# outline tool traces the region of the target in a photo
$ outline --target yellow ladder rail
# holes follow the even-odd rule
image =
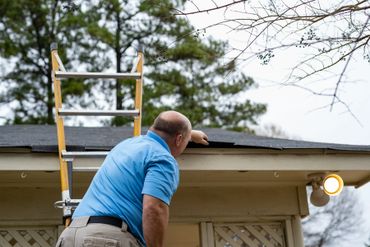
[[[139,116],[134,117],[134,131],[133,135],[138,137],[141,133],[141,122],[142,114],[141,116],[142,108],[142,101],[143,81],[143,70],[144,58],[143,53],[141,47],[139,47],[138,58],[137,65],[132,68],[136,67],[136,71],[141,74],[140,78],[136,79],[135,102],[135,110],[139,110]]]
[[[62,108],[61,82],[60,79],[55,78],[55,71],[59,71],[61,66],[64,71],[64,67],[60,65],[60,60],[57,51],[57,45],[52,43],[51,48],[52,76],[54,87],[54,95],[56,114],[57,139],[58,141],[58,152],[60,168],[61,188],[62,200],[66,201],[70,200],[69,180],[68,175],[68,170],[67,161],[62,158],[62,151],[66,150],[65,139],[64,126],[64,122],[63,117],[59,116],[58,109]],[[63,216],[66,220],[64,224],[69,225],[70,221],[70,217],[72,213],[70,208],[64,207],[63,210]]]

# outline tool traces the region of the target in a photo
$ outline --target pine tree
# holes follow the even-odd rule
[[[54,106],[51,75],[50,52],[50,43],[55,42],[59,43],[61,57],[63,61],[67,61],[67,69],[78,61],[84,60],[89,49],[89,40],[85,38],[84,30],[80,27],[84,19],[80,10],[76,9],[71,10],[67,4],[60,1],[42,0],[27,1],[23,0],[16,1],[8,0],[0,0],[0,55],[3,59],[1,64],[3,71],[0,78],[1,87],[0,94],[0,104],[11,108],[13,114],[6,117],[8,123],[40,123],[54,124],[53,111]],[[65,80],[63,84],[63,95],[69,97],[65,100],[67,104],[76,101],[75,96],[80,96],[88,92],[91,85],[77,80]]]
[[[256,118],[266,110],[265,105],[253,103],[247,100],[238,97],[255,84],[253,80],[242,73],[237,71],[234,63],[224,65],[222,60],[228,48],[227,43],[205,38],[184,19],[175,17],[171,11],[181,8],[183,3],[166,0],[157,1],[153,0],[143,0],[134,4],[128,1],[110,0],[101,2],[96,5],[90,3],[88,21],[89,25],[88,30],[93,39],[99,40],[102,47],[106,47],[105,54],[114,54],[116,71],[121,72],[130,69],[135,46],[139,44],[144,47],[145,61],[145,70],[143,124],[148,125],[158,113],[164,110],[173,109],[182,112],[188,116],[194,124],[216,127],[226,127],[236,129],[245,129],[251,123],[256,123]],[[132,108],[134,88],[133,80],[117,80],[114,87],[110,87],[104,84],[104,92],[111,90],[115,91],[115,103],[117,109]],[[113,121],[114,125],[126,124],[130,120],[117,118]],[[112,93],[106,93],[110,99]]]
[[[94,2],[88,1],[78,8],[64,9],[65,4],[48,0],[20,1],[1,0],[1,16],[0,27],[1,33],[0,54],[8,61],[14,61],[15,67],[1,79],[2,87],[10,88],[2,92],[1,101],[13,104],[15,116],[9,118],[9,122],[18,123],[53,123],[52,112],[53,107],[49,59],[50,55],[49,46],[52,41],[58,41],[62,59],[68,70],[74,65],[82,70],[101,71],[115,67],[116,72],[125,72],[131,69],[135,50],[139,44],[143,46],[145,58],[143,113],[143,125],[148,125],[159,112],[169,109],[177,110],[187,115],[195,125],[241,129],[246,129],[250,123],[256,123],[257,117],[265,112],[267,106],[260,104],[255,104],[243,98],[243,93],[255,84],[253,80],[237,69],[234,63],[223,64],[223,58],[228,50],[227,43],[206,38],[189,24],[185,19],[173,16],[172,11],[183,7],[183,1],[157,0],[145,0],[137,1],[111,0]],[[91,94],[104,95],[110,106],[115,105],[116,109],[133,108],[134,80],[117,80],[113,82],[100,80],[90,81],[70,80],[62,82],[64,104],[82,103],[84,108],[89,104],[95,104],[94,108],[99,107]],[[110,124],[119,125],[131,123],[131,119],[115,118]]]

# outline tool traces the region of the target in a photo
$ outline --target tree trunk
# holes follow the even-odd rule
[[[121,22],[119,12],[118,10],[116,13],[116,17],[117,25],[115,43],[116,63],[116,67],[117,73],[121,72],[121,63],[122,55],[120,49],[120,40]],[[122,109],[123,107],[123,100],[122,87],[120,79],[116,79],[116,109]]]
[[[47,91],[47,103],[46,101],[47,107],[47,124],[54,124],[53,111],[54,102],[53,97],[54,99],[53,94],[52,86],[53,82],[51,77],[52,76],[48,76]],[[49,65],[48,72],[49,70],[49,75],[51,74],[51,68]]]

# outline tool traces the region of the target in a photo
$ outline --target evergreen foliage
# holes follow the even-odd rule
[[[84,54],[82,47],[91,49],[83,35],[84,31],[80,26],[83,21],[82,12],[78,10],[73,14],[66,9],[64,4],[59,1],[40,0],[28,1],[22,0],[18,1],[6,0],[0,0],[0,44],[1,68],[0,81],[1,85],[0,96],[1,104],[12,108],[13,116],[6,116],[8,123],[18,124],[23,123],[40,124],[45,123],[54,124],[53,111],[54,104],[53,100],[52,81],[50,75],[51,68],[50,59],[50,43],[57,40],[60,47],[62,60],[66,61],[66,66],[83,60],[80,56]],[[89,84],[74,80],[63,81],[63,96],[72,96],[66,101],[70,103],[76,101],[73,96],[80,96],[89,92]],[[63,48],[79,50],[79,57]]]
[[[23,1],[0,0],[0,54],[4,59],[1,65],[9,64],[11,68],[1,76],[1,87],[6,89],[1,92],[1,101],[14,108],[14,116],[8,116],[8,123],[53,123],[52,111],[53,107],[52,86],[50,75],[50,42],[57,41],[60,48],[59,53],[68,70],[104,71],[114,67],[117,72],[130,72],[138,45],[144,46],[145,65],[144,70],[143,125],[149,125],[157,114],[163,110],[172,109],[182,112],[189,117],[194,125],[228,128],[242,130],[248,129],[248,125],[257,123],[257,118],[267,110],[264,104],[256,104],[242,97],[244,92],[255,85],[253,79],[238,71],[234,63],[225,64],[223,59],[229,48],[226,42],[205,38],[203,34],[196,31],[184,18],[173,16],[172,11],[183,7],[183,1],[156,0],[126,1],[122,0],[92,1],[83,2],[81,6],[70,8],[65,2],[45,0]],[[91,81],[68,80],[62,82],[63,100],[66,105],[80,104],[84,107],[94,108],[101,107],[94,99],[97,94],[103,94],[112,109],[129,109],[133,108],[134,80],[105,81],[101,80]],[[132,120],[123,118],[116,118],[109,124],[116,125],[128,124]]]

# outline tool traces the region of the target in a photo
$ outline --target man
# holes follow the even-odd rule
[[[183,114],[173,111],[163,112],[156,118],[147,135],[128,139],[120,143],[111,150],[92,182],[81,202],[75,211],[71,225],[62,232],[56,247],[105,246],[138,247],[136,246],[162,247],[169,216],[169,206],[172,196],[176,190],[179,182],[179,170],[175,158],[183,152],[190,140],[207,145],[207,137],[202,131],[194,131],[189,120]]]

